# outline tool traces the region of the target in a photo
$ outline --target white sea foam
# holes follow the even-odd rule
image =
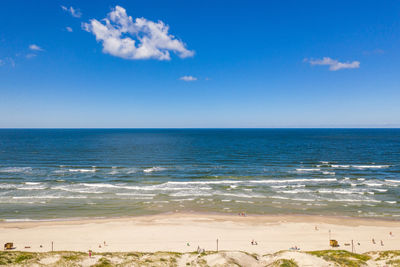
[[[25,222],[36,221],[28,218],[23,218],[21,219],[4,219],[5,222]]]
[[[289,200],[290,198],[279,196],[271,196],[268,198],[278,199]]]
[[[352,165],[353,168],[360,169],[378,169],[391,167],[388,165]]]
[[[233,194],[235,193],[213,193],[216,195],[229,196],[233,197],[246,198],[265,198],[265,196],[264,195],[254,194],[253,195],[237,193]]]
[[[90,169],[68,169],[69,172],[74,172],[89,173],[96,172],[96,169],[94,168]]]
[[[309,193],[313,191],[301,189],[294,189],[296,190],[291,190],[277,191],[277,193],[292,194],[305,193]]]
[[[289,186],[285,185],[275,185],[274,187],[274,185],[270,187],[275,188],[285,188]]]
[[[317,171],[321,171],[321,169],[319,168],[297,168],[296,171],[301,172],[310,172]]]
[[[323,171],[322,173],[325,175],[335,175],[335,172]]]
[[[392,204],[396,204],[398,202],[396,201],[384,201],[387,203]]]
[[[389,190],[385,189],[382,189],[374,188],[371,190],[374,190],[378,192],[386,192]]]
[[[2,183],[4,184],[0,184],[0,189],[13,189],[17,187],[18,186],[14,184],[10,184]]]
[[[50,195],[46,195],[44,196],[15,196],[11,198],[14,199],[81,199],[88,198],[85,196],[58,196]]]
[[[379,187],[384,185],[380,183],[367,182],[364,182],[363,184],[370,187]]]
[[[160,171],[166,170],[166,168],[160,167],[153,167],[145,169],[144,168],[143,172],[148,173]]]
[[[189,185],[206,184],[232,184],[241,183],[245,181],[229,180],[214,180],[212,181],[170,181],[166,182],[166,184],[181,185]]]
[[[352,190],[338,189],[331,189],[333,190],[325,189],[321,189],[316,191],[321,194],[363,194],[363,192],[359,191]]]
[[[151,194],[135,193],[116,193],[116,195],[121,196],[137,196],[152,197],[157,195],[155,194]]]
[[[35,185],[42,184],[40,182],[25,182],[26,185]]]
[[[83,183],[81,184],[88,187],[92,187],[107,188],[114,188],[119,187],[111,184],[97,183]]]
[[[314,199],[310,199],[300,198],[294,198],[290,200],[298,201],[311,202],[316,201]]]
[[[276,184],[283,183],[289,183],[308,182],[333,182],[338,180],[335,178],[310,178],[308,179],[295,179],[277,180],[272,179],[268,180],[251,180],[247,182],[252,183],[267,183],[265,184],[272,183],[278,183]]]
[[[18,190],[41,190],[46,189],[46,186],[35,186],[37,187],[33,186],[29,186],[27,187],[17,187]]]
[[[350,165],[344,165],[332,164],[331,167],[334,168],[350,168]]]
[[[213,194],[208,193],[196,192],[190,193],[192,192],[179,192],[175,193],[169,195],[171,196],[176,197],[188,197],[193,196],[191,197],[196,196],[212,196]]]
[[[31,172],[32,170],[32,168],[30,167],[3,167],[5,168],[0,168],[0,173],[12,173],[27,172]]]
[[[370,199],[349,199],[343,198],[341,199],[326,199],[326,201],[333,202],[348,202],[352,203],[353,202],[371,202],[378,203],[382,202],[380,200]]]
[[[396,183],[400,183],[400,180],[399,180],[385,179],[386,182]]]

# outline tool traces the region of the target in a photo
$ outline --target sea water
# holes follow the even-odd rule
[[[400,219],[400,129],[1,129],[0,134],[0,220],[14,221],[29,220],[128,216],[169,212],[214,212],[232,214],[243,212],[254,214],[297,214],[328,215]]]

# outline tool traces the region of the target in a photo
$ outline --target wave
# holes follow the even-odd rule
[[[374,188],[371,190],[374,190],[378,192],[386,192],[389,190],[385,189],[382,189]]]
[[[15,196],[11,198],[14,199],[81,199],[88,198],[85,196],[58,196],[50,195],[46,195],[44,196]]]
[[[153,167],[145,169],[144,168],[143,172],[148,173],[160,171],[166,170],[166,168],[160,167]]]
[[[331,167],[334,168],[350,168],[350,165],[344,165],[332,164]]]
[[[317,171],[321,171],[321,169],[319,168],[297,168],[296,171],[301,172],[308,172]]]
[[[380,183],[367,182],[362,183],[367,186],[374,187],[379,187],[384,185]]]
[[[4,168],[0,168],[0,173],[14,173],[27,172],[31,172],[32,170],[32,168],[30,167],[6,167]]]
[[[263,195],[256,194],[252,195],[244,194],[236,193],[238,194],[230,193],[216,193],[213,195],[229,196],[233,197],[246,198],[265,198],[265,196]]]
[[[90,169],[68,169],[69,172],[76,172],[87,173],[91,173],[96,172],[96,169],[94,168]]]
[[[0,184],[0,189],[14,189],[18,186],[15,184],[8,184],[2,183],[4,184]]]
[[[255,183],[289,183],[308,182],[333,182],[338,180],[335,178],[311,178],[309,179],[295,179],[277,180],[251,180],[246,182]]]
[[[176,185],[180,184],[187,185],[206,184],[231,184],[242,183],[245,181],[229,180],[221,180],[219,181],[169,181],[165,183],[168,184],[172,184]]]
[[[121,196],[140,196],[149,197],[153,197],[157,195],[155,194],[150,194],[134,193],[116,193],[116,195]]]
[[[326,199],[326,201],[333,202],[351,202],[349,203],[354,202],[370,202],[379,203],[383,201],[372,199]]]
[[[310,193],[313,191],[309,190],[299,189],[294,189],[296,190],[291,190],[277,191],[277,193],[291,194],[306,193]]]
[[[387,168],[391,166],[389,165],[348,165],[332,164],[333,165],[329,165],[333,168],[348,168],[365,169],[374,169]]]
[[[391,166],[388,165],[352,165],[353,168],[362,169],[374,169],[387,168]]]
[[[400,180],[396,180],[387,179],[384,181],[388,182],[395,183],[400,183]]]
[[[341,189],[331,190],[327,189],[323,189],[321,190],[317,190],[318,193],[323,194],[362,194],[365,192],[359,191],[349,190]]]

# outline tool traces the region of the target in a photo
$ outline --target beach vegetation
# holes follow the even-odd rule
[[[100,258],[99,261],[92,267],[110,267],[114,266],[111,262],[111,261],[104,257]]]
[[[379,256],[375,259],[378,260],[392,259],[392,258],[400,256],[400,250],[387,250],[389,251],[384,251],[378,252],[378,254]]]
[[[292,259],[280,259],[274,262],[270,265],[268,266],[275,267],[298,267],[298,264]]]
[[[306,252],[312,255],[320,257],[327,261],[332,262],[334,262],[340,266],[356,267],[364,265],[366,265],[366,262],[371,259],[371,257],[365,254],[358,254],[346,251],[347,250],[321,250],[323,251],[318,251]]]
[[[390,266],[395,266],[399,267],[400,265],[400,259],[396,259],[394,260],[390,260],[386,261],[386,265],[387,264]]]

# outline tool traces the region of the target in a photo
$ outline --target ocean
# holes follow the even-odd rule
[[[212,212],[230,214],[245,212],[249,214],[301,214],[364,217],[400,220],[400,129],[0,129],[0,220],[12,221],[131,216],[172,212]]]

